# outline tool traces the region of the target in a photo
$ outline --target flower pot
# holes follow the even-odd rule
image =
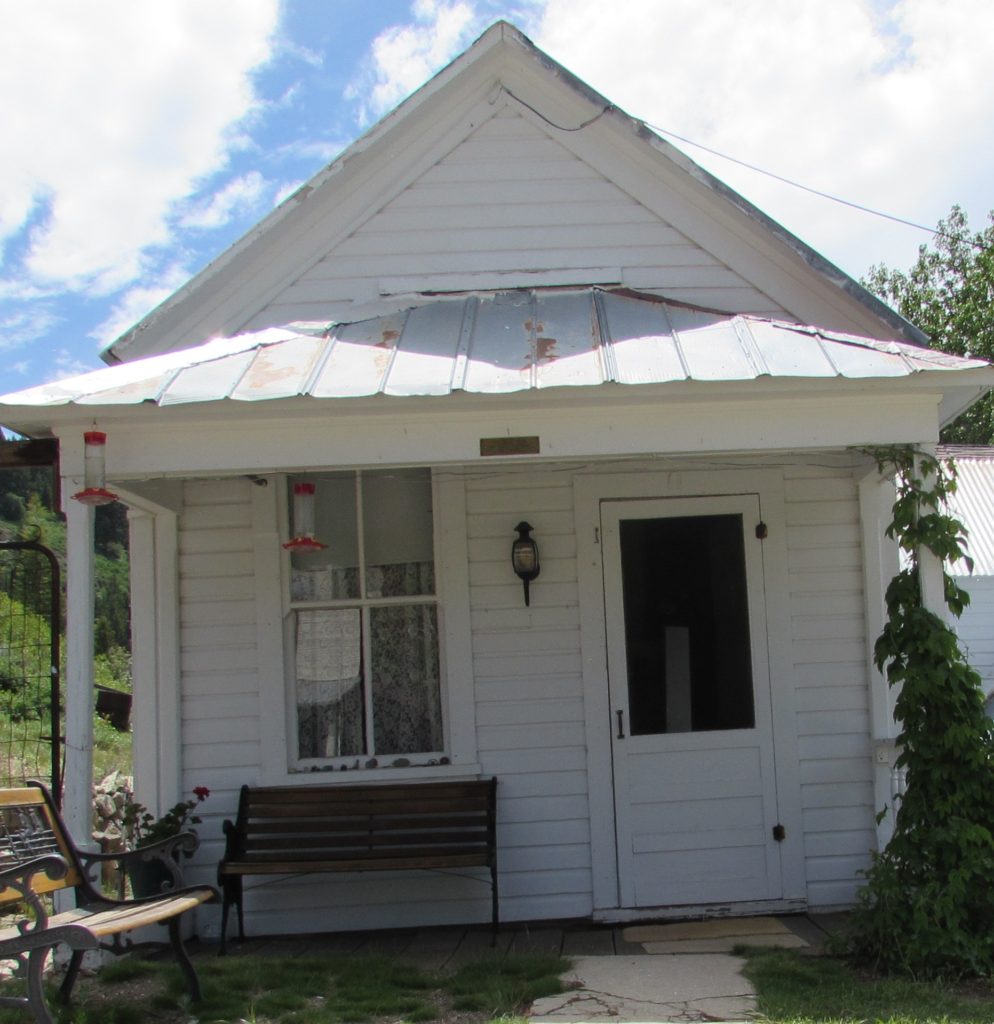
[[[145,860],[135,857],[127,860],[127,875],[130,883],[133,896],[138,897],[154,896],[174,888],[174,878],[167,865],[160,860],[156,859]]]

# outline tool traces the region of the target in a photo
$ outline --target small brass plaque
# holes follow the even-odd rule
[[[536,436],[524,436],[520,437],[506,437],[480,438],[480,455],[484,457],[489,456],[530,455],[540,453],[540,438]]]

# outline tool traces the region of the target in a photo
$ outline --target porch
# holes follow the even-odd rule
[[[253,955],[276,958],[333,955],[378,955],[394,957],[430,970],[451,969],[483,958],[516,955],[550,955],[571,959],[579,957],[646,956],[663,953],[664,938],[653,941],[635,941],[633,936],[647,934],[649,929],[657,929],[660,937],[670,928],[674,936],[696,929],[704,933],[698,938],[682,939],[686,946],[679,952],[712,952],[715,941],[726,937],[732,945],[749,943],[749,934],[727,935],[729,924],[739,933],[748,921],[774,922],[783,928],[772,933],[796,937],[807,945],[795,946],[813,954],[821,951],[828,936],[838,931],[846,917],[840,913],[811,913],[757,918],[711,918],[700,921],[646,923],[592,924],[589,920],[518,922],[502,925],[495,945],[491,946],[491,931],[487,925],[374,930],[303,935],[249,937],[244,941],[229,941],[229,955]],[[217,955],[216,942],[190,942],[190,954],[198,959]]]

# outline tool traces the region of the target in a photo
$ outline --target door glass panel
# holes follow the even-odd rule
[[[621,520],[620,533],[629,703],[629,732],[633,735],[753,728],[755,724],[743,529],[741,514]]]

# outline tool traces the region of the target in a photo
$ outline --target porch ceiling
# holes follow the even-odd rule
[[[458,391],[495,394],[559,387],[594,387],[608,383],[639,384],[744,382],[764,378],[871,380],[911,377],[922,372],[975,370],[990,366],[983,360],[957,357],[898,341],[883,341],[841,334],[814,327],[707,310],[628,291],[584,288],[412,297],[407,309],[354,323],[289,325],[212,341],[186,350],[131,362],[0,397],[0,406],[116,406],[150,403],[163,406],[231,400],[252,401],[300,397],[439,396]]]

